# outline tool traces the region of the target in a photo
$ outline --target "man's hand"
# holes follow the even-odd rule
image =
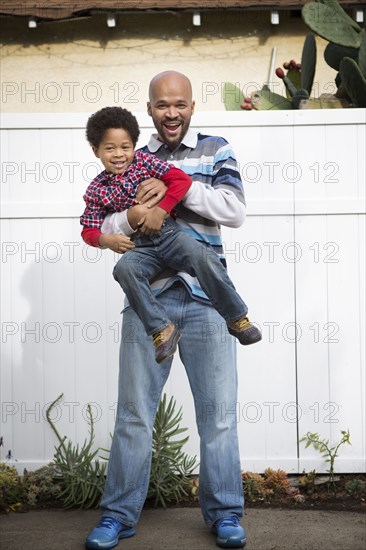
[[[139,225],[150,209],[148,204],[139,204],[129,208],[127,212],[127,218],[128,222],[131,227],[131,228],[136,230],[139,229]]]
[[[163,222],[168,216],[169,218],[169,213],[157,206],[153,208],[148,209],[147,213],[139,220],[138,224],[140,227],[140,231],[147,235],[157,234],[160,230]]]
[[[117,253],[122,254],[131,249],[135,246],[129,237],[123,235],[117,234],[102,234],[99,238],[99,242],[100,246],[104,248],[108,248],[113,251]]]
[[[140,204],[146,204],[150,207],[156,206],[164,197],[167,189],[167,186],[160,180],[156,178],[150,178],[140,183],[137,190],[136,199]]]

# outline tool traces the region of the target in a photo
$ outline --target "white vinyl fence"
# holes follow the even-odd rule
[[[243,469],[261,472],[267,467],[281,468],[289,472],[328,468],[318,452],[298,441],[309,430],[336,442],[342,429],[350,429],[352,446],[342,447],[335,466],[338,472],[364,472],[365,468],[365,110],[254,112],[209,112],[193,115],[193,127],[205,133],[224,135],[234,146],[245,185],[248,215],[241,229],[222,228],[230,274],[250,308],[250,316],[263,328],[263,342],[247,348],[238,346],[239,393],[236,411],[228,411],[221,403],[222,415],[237,414]],[[2,117],[1,146],[2,163],[1,258],[1,434],[4,444],[0,449],[2,461],[11,455],[10,463],[33,470],[52,459],[56,440],[44,416],[49,403],[63,392],[63,398],[52,415],[60,433],[81,444],[88,433],[86,405],[92,403],[96,424],[96,444],[109,448],[114,422],[118,368],[118,355],[123,297],[111,274],[116,258],[112,252],[89,248],[81,241],[78,217],[83,209],[82,195],[88,182],[100,170],[83,134],[88,114],[7,114]],[[192,400],[182,364],[176,356],[166,390],[184,409],[184,423],[191,436],[185,450],[190,454],[200,454]],[[145,144],[152,129],[151,119],[143,113],[137,114],[142,130],[140,145]]]

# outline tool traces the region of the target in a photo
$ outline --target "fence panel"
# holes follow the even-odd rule
[[[320,456],[297,441],[308,430],[320,432],[322,436],[337,440],[340,429],[350,429],[352,446],[342,450],[337,468],[343,471],[363,471],[365,458],[364,421],[364,333],[364,266],[365,110],[332,111],[233,113],[201,113],[192,119],[193,127],[205,133],[223,135],[234,145],[245,185],[249,216],[241,229],[222,228],[229,273],[250,308],[250,317],[262,326],[263,343],[247,348],[238,345],[239,394],[236,411],[227,411],[221,403],[222,415],[236,414],[243,468],[260,471],[267,467],[282,468],[290,472],[325,468]],[[123,295],[111,274],[116,257],[113,253],[89,248],[81,240],[78,218],[83,208],[82,195],[88,182],[101,167],[85,140],[84,129],[87,115],[3,115],[2,131],[1,290],[2,323],[1,386],[3,446],[0,453],[1,460],[10,452],[19,469],[39,466],[52,458],[55,439],[45,419],[46,406],[63,392],[63,399],[53,413],[59,431],[81,444],[88,433],[86,405],[92,403],[96,424],[96,444],[109,448],[117,396],[118,362]],[[200,454],[192,400],[183,367],[177,355],[165,390],[184,408],[184,425],[189,428],[190,439],[185,450],[191,454]],[[138,113],[142,133],[139,145],[145,144],[153,128],[149,116]]]

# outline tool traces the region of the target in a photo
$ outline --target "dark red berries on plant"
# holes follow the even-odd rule
[[[247,103],[245,102],[240,105],[240,107],[244,110],[252,110],[253,108],[252,104],[251,103]]]
[[[285,74],[282,68],[279,67],[278,69],[277,67],[275,72],[277,77],[281,78],[279,79],[283,79],[285,78]]]

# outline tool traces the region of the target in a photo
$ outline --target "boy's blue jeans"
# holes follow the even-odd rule
[[[179,353],[188,377],[194,400],[196,419],[200,440],[200,458],[199,487],[200,505],[205,522],[210,526],[219,518],[235,514],[242,518],[244,505],[237,433],[239,418],[237,404],[236,340],[227,333],[226,323],[214,308],[192,299],[183,284],[178,283],[162,293],[157,299],[167,313],[167,317],[179,327],[182,333],[179,343]],[[146,498],[150,475],[152,432],[156,411],[162,391],[170,372],[172,360],[168,359],[160,365],[154,363],[155,349],[140,320],[130,307],[123,315],[117,417],[109,461],[107,478],[101,504],[103,514],[117,519],[127,526],[136,526]],[[182,396],[177,396],[178,406],[184,405]]]
[[[168,267],[197,277],[202,288],[215,308],[227,322],[237,320],[246,315],[248,308],[237,292],[218,256],[211,248],[197,241],[186,233],[173,219],[168,218],[158,234],[149,236],[141,235],[133,238],[136,248],[125,253],[116,264],[113,273],[114,277],[122,287],[128,299],[130,305],[139,316],[148,334],[152,335],[169,325],[172,321],[162,305],[152,293],[149,281]]]

